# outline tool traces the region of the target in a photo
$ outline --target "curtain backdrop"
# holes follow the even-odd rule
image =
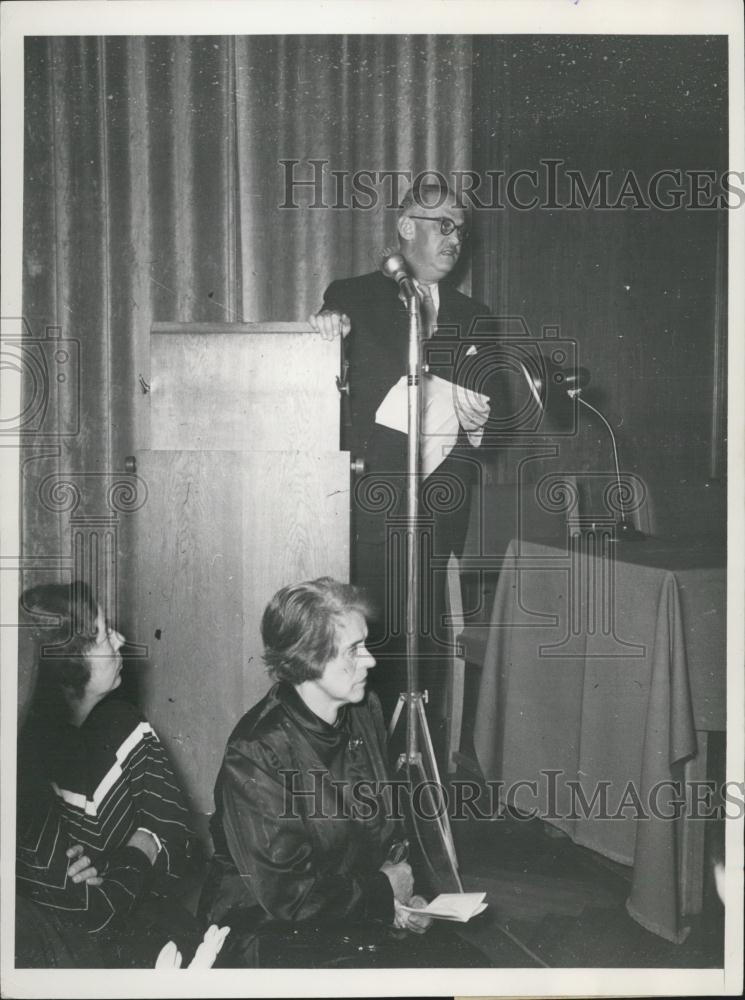
[[[37,419],[26,421],[22,460],[24,585],[72,573],[96,579],[94,562],[103,560],[118,577],[120,589],[126,584],[128,513],[144,501],[140,483],[121,484],[126,456],[148,446],[149,333],[153,321],[217,322],[301,319],[319,304],[328,281],[377,267],[377,253],[395,238],[395,213],[381,202],[372,210],[309,209],[309,196],[298,193],[299,209],[281,209],[284,193],[281,160],[298,159],[297,177],[307,176],[307,159],[327,159],[327,171],[450,170],[470,165],[471,41],[461,37],[31,37],[26,43],[24,186],[24,312],[29,351],[46,357],[49,378],[42,384],[30,369],[23,388]],[[127,629],[126,602],[109,592],[110,613]]]
[[[35,481],[56,464],[58,471],[107,475],[123,468],[124,456],[144,443],[146,413],[141,381],[148,382],[149,330],[153,320],[216,321],[238,318],[235,152],[232,43],[222,39],[112,38],[45,38],[27,40],[24,217],[24,311],[30,336],[43,339],[49,326],[78,344],[79,368],[62,387],[50,385],[50,402],[62,412],[44,428],[44,448],[58,452],[58,459],[33,460],[40,447],[38,434],[27,435],[26,468]],[[27,556],[61,550],[50,542],[55,519],[44,505],[35,503],[33,486],[25,495],[24,551]]]
[[[382,249],[396,241],[395,212],[388,207],[394,193],[391,180],[379,181],[374,197],[358,193],[358,206],[350,209],[355,171],[370,171],[378,180],[382,171],[444,172],[471,167],[471,39],[463,36],[284,36],[280,37],[241,37],[236,40],[236,89],[241,245],[243,253],[243,312],[245,320],[304,319],[320,305],[323,290],[331,280],[376,269]],[[312,180],[324,169],[322,198],[317,199],[315,188],[296,186],[287,198],[287,179]],[[375,181],[363,176],[358,183],[375,188]],[[282,160],[298,161],[294,166],[280,164]],[[400,196],[408,187],[401,179]]]
[[[30,341],[26,399],[40,392],[43,405],[31,408],[22,460],[24,585],[94,558],[74,551],[73,518],[115,518],[114,532],[94,537],[120,558],[132,496],[112,511],[111,489],[127,455],[148,446],[149,332],[153,321],[252,321],[306,318],[330,280],[376,268],[380,250],[395,241],[395,211],[386,207],[391,185],[378,185],[372,207],[350,208],[354,172],[474,169],[479,172],[536,168],[545,157],[557,157],[591,176],[600,169],[635,169],[643,178],[659,167],[723,167],[727,164],[726,40],[528,36],[416,36],[336,36],[37,38],[26,41],[24,236],[24,314]],[[722,433],[726,297],[722,289],[724,224],[713,212],[529,212],[511,210],[481,213],[473,252],[474,292],[502,313],[525,315],[534,337],[548,324],[575,342],[594,374],[590,390],[618,429],[623,458],[667,507],[662,528],[721,520],[708,470]],[[312,177],[311,160],[325,162],[321,208],[310,188],[295,188],[287,208],[284,161],[295,161],[295,179]],[[587,464],[609,454],[602,428],[587,419]],[[33,378],[32,354],[48,379]],[[660,447],[676,459],[659,463]]]
[[[620,209],[526,210],[507,205],[504,211],[479,213],[482,252],[474,257],[474,294],[506,315],[523,317],[535,339],[548,326],[565,341],[564,348],[593,373],[584,397],[601,409],[616,431],[622,469],[644,481],[655,533],[663,536],[723,531],[725,522],[725,354],[727,337],[726,212],[700,208],[716,199],[697,199],[689,193],[681,209],[640,208],[628,197]],[[721,178],[728,162],[727,38],[720,36],[480,36],[474,50],[474,168],[481,174],[496,166],[508,175],[533,169],[546,204],[546,161],[558,164],[552,201],[569,204],[568,170],[579,172],[587,190],[607,170],[610,205],[615,203],[627,172],[644,193],[657,172],[707,170]],[[559,441],[562,467],[582,472],[588,508],[602,509],[602,484],[613,471],[612,447],[606,429],[592,413],[584,411],[572,440]],[[518,197],[525,203],[535,191],[522,184]],[[504,457],[514,477],[517,464],[508,453]]]

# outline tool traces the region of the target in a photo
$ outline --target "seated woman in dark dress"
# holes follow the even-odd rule
[[[189,955],[199,940],[196,923],[167,896],[189,866],[193,842],[186,805],[167,756],[152,728],[128,702],[110,695],[121,683],[123,637],[106,621],[87,584],[77,582],[70,585],[47,584],[29,589],[22,596],[22,608],[34,617],[37,674],[33,699],[19,732],[16,876],[16,967],[152,967],[160,948],[172,937]]]
[[[376,696],[366,692],[367,673],[376,663],[366,648],[368,606],[357,588],[326,578],[280,589],[265,610],[261,626],[266,662],[277,683],[239,722],[229,739],[215,789],[216,812],[211,823],[215,854],[199,905],[203,921],[231,926],[231,933],[217,963],[222,966],[311,967],[340,965],[386,965],[397,947],[400,955],[389,964],[438,964],[431,950],[422,962],[415,961],[410,930],[421,935],[432,924],[429,917],[401,908],[427,905],[414,892],[414,876],[408,863],[396,860],[403,837],[401,822],[386,802],[387,772],[382,716]]]

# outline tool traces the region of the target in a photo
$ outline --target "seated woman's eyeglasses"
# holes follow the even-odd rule
[[[469,232],[467,223],[456,225],[452,219],[448,217],[428,217],[416,215],[411,215],[410,218],[434,222],[439,222],[441,235],[447,235],[457,232],[459,240],[463,241],[468,238]]]

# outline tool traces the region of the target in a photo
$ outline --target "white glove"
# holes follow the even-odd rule
[[[188,968],[210,968],[213,966],[217,956],[220,951],[224,941],[230,931],[230,927],[219,928],[213,924],[208,929],[205,934],[202,942],[197,949],[195,955]]]
[[[219,928],[213,924],[207,930],[188,968],[212,968],[230,929],[229,927]],[[182,956],[174,941],[169,941],[161,950],[156,960],[155,969],[180,969],[182,965]]]
[[[174,941],[169,941],[161,950],[156,960],[155,965],[155,969],[177,969],[181,968],[182,962],[182,956]]]

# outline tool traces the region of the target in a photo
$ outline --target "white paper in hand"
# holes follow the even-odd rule
[[[425,914],[435,918],[467,923],[473,917],[484,911],[488,905],[484,901],[486,892],[469,893],[440,894],[425,907],[419,909],[403,906],[402,909],[420,914]]]
[[[489,397],[474,391],[464,389],[438,376],[425,374],[422,380],[421,409],[422,413],[421,468],[425,476],[434,471],[450,453],[455,446],[461,425],[469,433],[484,425],[489,415]],[[408,430],[408,397],[407,378],[403,375],[389,391],[376,412],[376,422],[382,425],[406,434]]]

